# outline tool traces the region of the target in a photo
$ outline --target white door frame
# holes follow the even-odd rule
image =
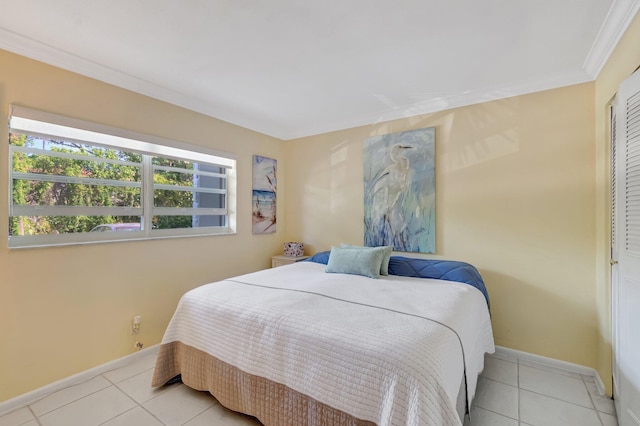
[[[612,197],[615,201],[612,205],[612,267],[611,271],[612,299],[612,335],[614,391],[616,409],[620,426],[640,426],[640,335],[636,329],[640,321],[640,72],[636,72],[620,85],[614,104],[615,125],[612,126],[612,137],[615,130],[615,144],[611,151],[615,148],[612,188]]]

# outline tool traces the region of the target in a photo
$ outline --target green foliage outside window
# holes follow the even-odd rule
[[[17,172],[119,181],[141,182],[141,168],[133,165],[95,161],[95,157],[140,164],[143,158],[140,154],[70,142],[50,139],[40,139],[21,134],[10,134],[10,145],[43,148],[51,152],[58,152],[86,156],[91,159],[66,158],[22,152],[13,152],[13,172]],[[141,188],[114,185],[39,181],[40,180],[14,179],[12,189],[13,205],[20,205],[107,207],[141,207]],[[22,216],[10,217],[9,228],[10,235],[38,235],[42,234],[87,232],[96,226],[102,224],[140,222],[140,216]],[[165,207],[193,207],[193,193],[186,191],[159,190],[154,192],[154,205]],[[189,173],[169,172],[154,173],[154,181],[161,184],[185,186],[193,186],[193,178]],[[191,216],[162,216],[153,218],[153,227],[158,229],[191,227]],[[157,165],[193,169],[191,162],[154,157],[153,162]]]

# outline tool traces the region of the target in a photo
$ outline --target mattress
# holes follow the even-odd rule
[[[495,351],[487,303],[482,292],[470,285],[445,280],[392,276],[371,279],[361,276],[325,273],[325,265],[311,262],[302,262],[245,275],[198,287],[183,296],[163,338],[152,384],[158,387],[179,374],[185,384],[199,390],[208,390],[227,408],[254,416],[266,425],[462,425],[456,403],[462,382],[467,409],[474,395],[478,374],[482,371],[485,353]]]

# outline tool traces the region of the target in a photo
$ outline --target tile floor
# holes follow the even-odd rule
[[[229,411],[221,406],[207,393],[194,391],[179,383],[154,390],[149,387],[156,353],[152,352],[123,367],[104,373],[84,382],[53,393],[26,407],[18,409],[0,417],[0,426],[90,426],[94,425],[113,426],[260,426],[255,419]],[[487,356],[484,371],[480,379],[469,426],[618,426],[612,400],[598,395],[593,378],[559,370],[505,356]]]

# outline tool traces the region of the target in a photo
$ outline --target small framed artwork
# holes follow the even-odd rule
[[[276,232],[277,176],[277,160],[270,158],[257,155],[253,155],[253,176],[252,199],[253,203],[252,216],[252,230],[253,234],[267,234]]]

